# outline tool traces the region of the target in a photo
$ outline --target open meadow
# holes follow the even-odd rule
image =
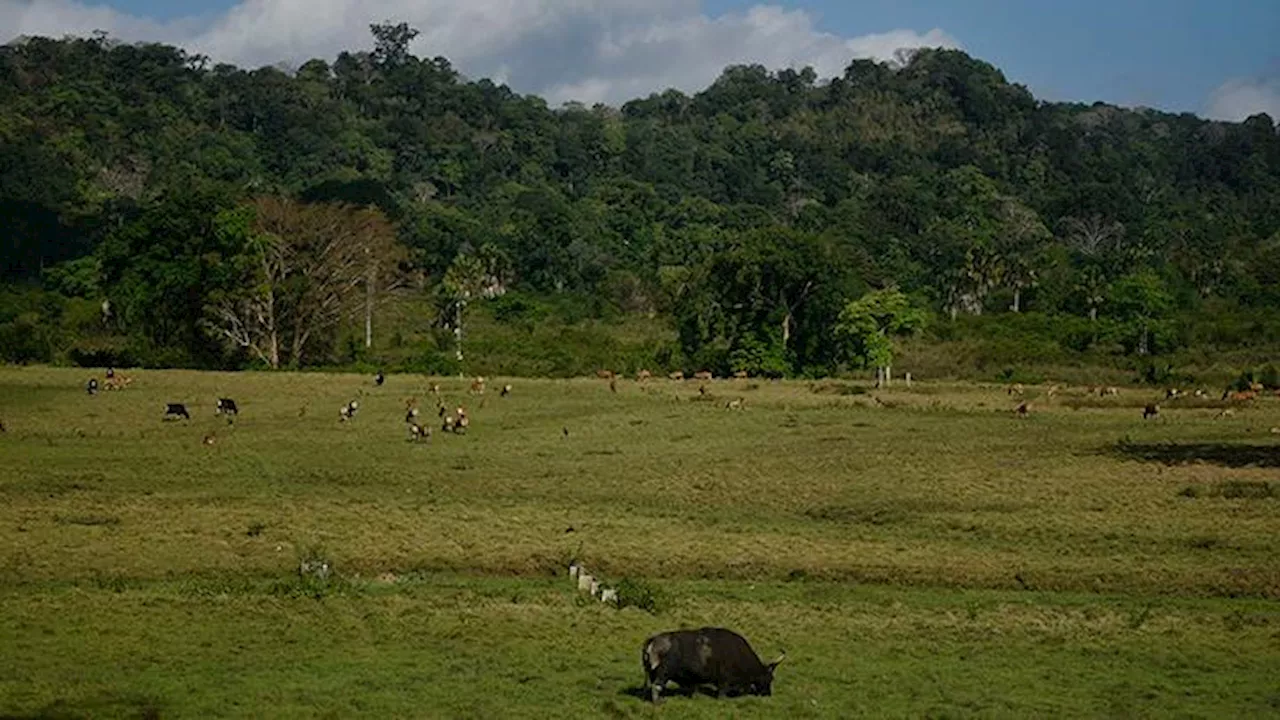
[[[1164,401],[1156,389],[1122,388],[1116,397],[1028,386],[1022,399],[995,385],[919,383],[877,390],[860,383],[744,380],[671,381],[537,380],[490,378],[481,397],[462,379],[393,374],[380,388],[365,375],[132,371],[127,389],[86,394],[88,370],[7,367],[0,374],[0,717],[726,717],[1280,717],[1280,433],[1280,400],[1270,395],[1231,407],[1213,398]],[[670,697],[656,710],[641,698],[640,645],[653,632],[705,624],[741,631],[766,661],[786,651],[770,698]],[[611,587],[625,581],[650,608],[610,607],[575,590],[566,568],[576,558]],[[464,404],[472,423],[465,435],[442,433],[428,386],[436,381],[449,408]],[[435,431],[429,442],[413,442],[405,422],[405,401],[412,396]],[[213,411],[217,397],[235,398],[241,413],[232,425]],[[186,402],[192,419],[162,420],[168,402]],[[330,576],[299,575],[300,562],[330,562]],[[340,423],[338,409],[354,398],[361,404],[354,420]],[[1160,415],[1144,421],[1143,406],[1159,399]],[[1011,412],[1021,399],[1031,402],[1028,418]]]

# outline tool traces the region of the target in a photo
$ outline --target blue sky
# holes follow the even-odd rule
[[[696,90],[730,62],[757,61],[770,65],[812,63],[822,72],[837,72],[855,47],[874,57],[889,43],[954,44],[1002,69],[1010,79],[1028,85],[1038,97],[1055,100],[1102,101],[1224,117],[1267,109],[1280,119],[1280,0],[1107,0],[768,0],[597,0],[585,11],[582,3],[543,2],[536,10],[493,0],[313,0],[304,18],[286,14],[303,3],[261,0],[251,8],[233,0],[78,0],[86,11],[104,4],[120,12],[112,34],[158,37],[248,65],[334,55],[340,49],[367,45],[366,23],[353,22],[353,14],[367,20],[400,19],[439,31],[423,35],[415,52],[447,55],[470,76],[494,76],[521,91],[547,93],[551,98],[613,101],[674,85]],[[15,12],[27,31],[83,27],[91,20],[70,18],[65,11],[22,14],[21,7],[66,5],[52,0],[0,0],[0,25]],[[194,35],[190,25],[165,23],[197,15],[206,18],[198,27],[219,26]],[[915,35],[871,38],[865,36],[906,30]]]

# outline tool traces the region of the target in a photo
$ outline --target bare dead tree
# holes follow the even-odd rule
[[[1085,255],[1096,258],[1112,247],[1123,237],[1124,227],[1122,223],[1104,220],[1100,215],[1096,214],[1087,218],[1068,217],[1063,220],[1068,234],[1066,238],[1069,245]]]
[[[384,268],[396,268],[404,250],[396,242],[394,229],[380,210],[341,204],[302,204],[287,198],[263,197],[252,202],[255,216],[245,271],[249,278],[244,291],[214,299],[209,325],[215,334],[250,351],[272,367],[279,368],[286,355],[291,364],[300,365],[314,340],[352,313],[359,286],[366,285],[365,312],[372,315],[373,287],[370,281]]]

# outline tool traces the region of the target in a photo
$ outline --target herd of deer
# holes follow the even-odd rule
[[[1253,382],[1247,390],[1235,390],[1229,387],[1222,394],[1221,401],[1239,404],[1249,403],[1259,397],[1265,389],[1261,383]],[[1170,388],[1165,391],[1164,400],[1173,401],[1189,396],[1200,399],[1210,399],[1209,393],[1203,389],[1187,391],[1176,388]],[[1118,388],[1111,386],[1087,386],[1084,390],[1085,395],[1097,395],[1101,397],[1117,396],[1121,393]],[[1012,411],[1021,419],[1029,416],[1031,408],[1030,401],[1023,400]],[[1144,404],[1143,419],[1158,417],[1160,406],[1157,402]],[[1008,395],[1022,397],[1025,391],[1022,384],[1016,383],[1007,387],[1006,391]],[[1054,399],[1062,390],[1061,386],[1053,385],[1046,391],[1046,397]],[[1214,416],[1216,420],[1234,415],[1232,408],[1224,408]],[[1280,397],[1280,390],[1275,390],[1276,397]]]

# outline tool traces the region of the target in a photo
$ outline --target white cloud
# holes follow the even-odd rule
[[[1266,113],[1275,121],[1280,119],[1280,76],[1249,79],[1233,79],[1226,82],[1214,91],[1210,97],[1208,105],[1208,118],[1231,121],[1241,121],[1252,115],[1259,113]]]
[[[938,28],[922,33],[905,29],[848,38],[818,30],[810,13],[762,3],[745,11],[712,17],[702,12],[700,0],[245,0],[220,16],[159,22],[72,0],[0,0],[0,25],[10,35],[86,35],[99,28],[125,41],[158,40],[250,68],[284,62],[294,66],[314,57],[332,60],[338,52],[371,47],[370,23],[405,21],[422,32],[411,47],[418,56],[445,56],[467,76],[500,78],[518,91],[544,94],[553,104],[572,99],[616,103],[671,87],[693,92],[708,85],[727,64],[755,62],[771,68],[812,66],[823,78],[840,73],[853,58],[891,59],[897,49],[929,46],[960,47],[957,41]]]

